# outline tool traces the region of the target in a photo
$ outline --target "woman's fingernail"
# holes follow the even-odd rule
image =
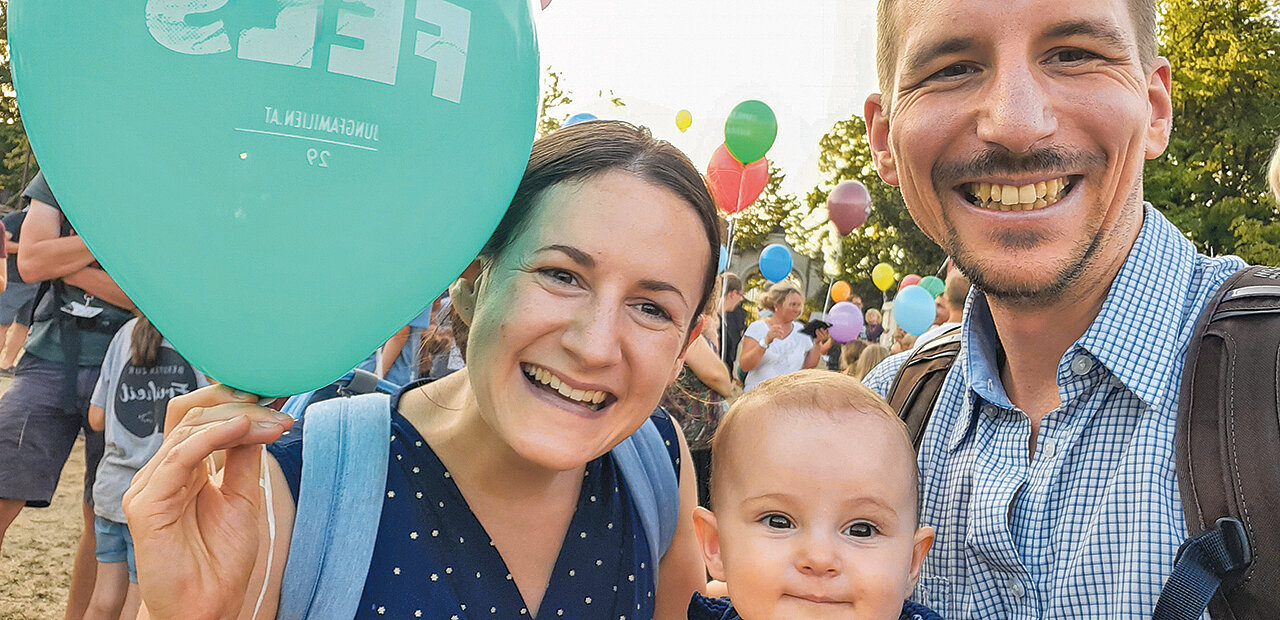
[[[232,396],[237,399],[242,400],[252,399],[256,400],[257,397],[253,395],[246,392],[235,389],[232,389]]]
[[[281,427],[278,423],[270,421],[254,421],[254,426],[261,428],[268,429],[277,429]]]

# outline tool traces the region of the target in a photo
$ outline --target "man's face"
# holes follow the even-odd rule
[[[1126,0],[898,0],[897,13],[898,34],[894,92],[869,98],[866,108],[870,138],[879,172],[886,181],[899,186],[914,220],[978,286],[992,296],[1040,305],[1056,302],[1081,283],[1098,283],[1120,267],[1141,226],[1141,175],[1144,159],[1157,157],[1167,144],[1171,112],[1168,63],[1160,58],[1148,71],[1142,68]]]

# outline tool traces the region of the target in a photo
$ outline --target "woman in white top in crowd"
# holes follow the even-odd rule
[[[781,282],[770,287],[766,294],[775,312],[771,316],[754,322],[745,330],[740,358],[740,366],[747,374],[743,391],[748,391],[764,380],[806,368],[815,368],[819,360],[830,348],[832,344],[826,329],[819,329],[816,333],[816,340],[801,332],[803,325],[797,321],[803,306],[803,295],[793,284]]]

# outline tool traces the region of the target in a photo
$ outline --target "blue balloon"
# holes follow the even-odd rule
[[[729,257],[727,249],[724,245],[721,245],[719,251],[718,271],[721,272],[727,271],[729,264]]]
[[[598,120],[598,117],[589,113],[580,113],[569,117],[563,125],[563,127],[571,126],[580,123],[590,121]]]
[[[902,289],[894,300],[893,309],[896,322],[908,333],[917,336],[921,335],[931,327],[936,315],[933,295],[926,289],[918,285],[912,285]]]
[[[784,244],[771,244],[762,251],[759,260],[760,273],[770,282],[779,282],[788,276],[792,270],[793,260],[790,251]]]

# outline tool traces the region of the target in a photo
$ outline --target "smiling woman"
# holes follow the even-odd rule
[[[654,407],[683,362],[683,354],[711,290],[719,241],[714,206],[696,169],[680,152],[638,128],[615,122],[589,122],[566,128],[536,143],[528,168],[507,215],[483,251],[452,291],[457,310],[470,327],[466,369],[433,383],[413,382],[393,397],[387,489],[372,560],[356,617],[535,617],[677,618],[705,578],[689,518],[696,501],[688,450],[672,421]],[[268,539],[273,539],[276,559],[287,553],[302,462],[302,433],[267,410],[247,404],[252,398],[219,386],[174,401],[185,415],[131,493],[128,511],[136,533],[143,597],[153,617],[184,617],[195,607],[248,618],[264,581],[268,597],[257,617],[274,617],[284,562],[268,563]],[[652,558],[634,503],[611,449],[651,420],[665,440],[680,484],[679,524],[665,556]],[[275,440],[265,461],[267,474],[282,492],[273,498],[276,528],[272,538],[258,487],[258,445]],[[201,463],[210,451],[231,448],[221,481],[208,478]]]

